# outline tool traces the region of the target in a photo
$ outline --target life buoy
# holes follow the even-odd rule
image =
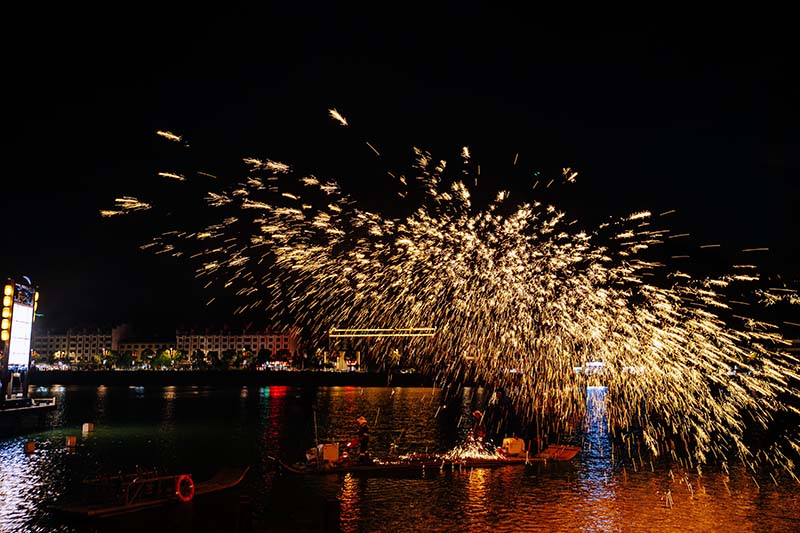
[[[186,474],[182,474],[176,478],[175,491],[177,498],[183,502],[187,502],[191,501],[195,493],[195,489],[193,481],[190,475]]]

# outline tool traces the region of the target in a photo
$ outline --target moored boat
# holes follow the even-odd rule
[[[249,470],[249,466],[221,468],[216,474],[209,479],[195,484],[190,474],[160,475],[153,471],[125,475],[109,476],[84,481],[83,486],[95,494],[93,499],[90,495],[88,502],[84,498],[75,502],[68,502],[53,506],[51,510],[58,514],[75,517],[101,517],[117,515],[170,504],[187,503],[197,496],[213,493],[237,486]]]

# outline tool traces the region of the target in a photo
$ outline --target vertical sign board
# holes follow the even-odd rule
[[[24,284],[14,283],[14,289],[12,315],[9,343],[8,366],[28,366],[30,361],[31,335],[34,315],[35,289]]]

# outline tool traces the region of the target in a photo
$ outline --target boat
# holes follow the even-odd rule
[[[83,481],[84,497],[78,502],[69,502],[50,507],[53,512],[66,516],[87,518],[112,516],[172,504],[188,503],[195,497],[213,493],[238,486],[249,470],[249,466],[238,466],[220,469],[210,479],[195,484],[190,474],[161,475],[156,471],[140,471],[132,474],[108,476]],[[87,496],[91,503],[87,503]]]
[[[579,446],[559,445],[552,445],[548,446],[541,452],[536,455],[537,460],[565,461],[569,461],[575,457],[581,450]]]
[[[421,472],[435,470],[453,471],[474,468],[492,468],[552,461],[571,461],[580,451],[581,447],[562,445],[552,445],[547,447],[540,453],[529,455],[523,451],[510,454],[504,453],[505,447],[498,453],[494,454],[489,453],[459,456],[455,454],[411,454],[403,456],[370,459],[366,461],[352,461],[347,457],[333,459],[331,451],[326,457],[325,453],[327,445],[319,445],[323,450],[319,453],[320,461],[311,456],[307,462],[290,464],[276,458],[271,458],[282,471],[293,474],[318,475],[358,473]]]

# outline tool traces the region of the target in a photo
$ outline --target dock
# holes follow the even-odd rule
[[[56,400],[53,396],[49,398],[30,398],[6,399],[0,406],[0,435],[10,435],[37,429],[43,425],[45,421],[46,415],[56,409]]]

